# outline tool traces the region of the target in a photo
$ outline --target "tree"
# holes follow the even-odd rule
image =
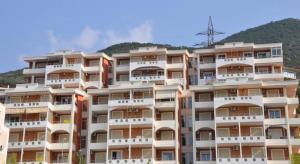
[[[292,156],[292,164],[299,164],[300,162],[300,153],[293,153]]]

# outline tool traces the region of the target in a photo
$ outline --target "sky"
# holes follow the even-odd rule
[[[143,0],[63,0],[26,0],[22,1],[12,0],[0,0],[0,72],[4,72],[21,68],[26,67],[26,63],[23,62],[23,57],[28,56],[40,56],[57,50],[68,49],[79,50],[87,52],[94,52],[98,50],[117,43],[134,41],[139,42],[148,42],[190,46],[206,40],[205,36],[195,36],[196,33],[206,30],[209,16],[212,16],[214,27],[219,31],[225,32],[225,34],[217,37],[218,40],[242,30],[285,18],[300,18],[300,0],[294,0],[205,0],[153,0],[149,1]]]

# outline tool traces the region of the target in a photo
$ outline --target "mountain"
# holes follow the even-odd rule
[[[220,41],[221,43],[228,42],[236,42],[265,43],[269,43],[282,42],[283,44],[284,62],[285,66],[295,68],[300,68],[300,20],[298,19],[288,18],[278,21],[271,22],[257,27],[256,27],[245,30],[232,35]]]
[[[103,52],[109,55],[113,54],[114,53],[125,53],[130,51],[128,50],[136,49],[140,47],[151,47],[155,46],[161,48],[166,48],[170,50],[187,49],[188,49],[191,53],[194,48],[193,47],[181,46],[174,46],[167,44],[163,44],[147,43],[129,42],[124,42],[126,43],[122,43],[113,45],[101,50],[96,51],[99,52]]]
[[[283,42],[284,62],[287,67],[291,67],[296,69],[300,69],[300,19],[287,18],[282,20],[272,22],[256,27],[245,30],[232,35],[224,39],[219,42],[220,44],[226,42],[241,42],[266,43]],[[104,52],[109,55],[116,53],[122,53],[127,52],[132,49],[136,49],[140,47],[154,46],[161,47],[165,47],[168,49],[187,49],[191,52],[194,48],[185,46],[174,46],[167,44],[144,43],[130,42],[124,43],[116,44],[100,50],[97,52]],[[4,73],[0,73],[0,84],[5,85],[12,85],[23,82],[22,69],[17,70]]]

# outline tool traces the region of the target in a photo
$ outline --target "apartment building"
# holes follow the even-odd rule
[[[9,137],[7,146],[3,143],[7,150],[7,163],[38,164],[72,164],[84,162],[94,164],[118,164],[122,163],[135,164],[170,164],[261,163],[272,164],[289,163],[291,159],[291,154],[300,152],[299,128],[300,120],[296,111],[298,104],[296,90],[298,83],[294,74],[283,70],[282,44],[225,43],[209,49],[198,49],[191,54],[186,50],[169,50],[165,48],[153,47],[143,47],[124,53],[113,54],[109,56],[103,53],[94,53],[90,54],[74,51],[59,51],[42,56],[30,57],[24,57],[29,66],[22,71],[26,78],[26,84],[17,84],[15,88],[5,89],[0,98],[5,108],[5,124],[9,129]]]
[[[112,75],[113,83],[106,88],[88,89],[87,92],[90,97],[89,101],[90,107],[89,118],[89,125],[87,160],[88,163],[145,163],[169,164],[178,163],[181,159],[181,127],[180,123],[182,99],[185,95],[185,91],[188,86],[187,80],[187,64],[189,53],[185,50],[168,50],[164,48],[150,47],[132,50],[128,53],[112,54],[113,66]]]
[[[287,164],[291,162],[291,154],[300,152],[300,145],[299,134],[300,120],[299,115],[296,111],[299,102],[296,93],[298,82],[293,74],[283,71],[282,45],[278,43],[272,44],[263,44],[241,43],[237,43],[226,43],[223,45],[216,45],[215,48],[194,50],[194,54],[197,61],[197,85],[190,86],[193,99],[193,119],[194,125],[193,132],[194,143],[193,150],[195,163],[200,164],[252,163],[267,164]]]
[[[9,134],[9,129],[6,127],[4,122],[5,118],[5,108],[1,103],[0,105],[0,162],[2,163],[6,163],[8,142]]]
[[[91,87],[98,87],[107,86],[108,78],[107,74],[109,62],[107,62],[109,58],[104,54],[91,54],[87,55],[81,52],[67,51],[59,51],[61,52],[51,53],[45,56],[31,57],[26,57],[25,60],[29,66],[22,71],[26,77],[27,84],[17,84],[15,88],[5,89],[5,105],[6,111],[5,124],[10,129],[9,136],[7,159],[8,163],[34,164],[38,163],[78,163],[78,152],[85,152],[81,148],[80,140],[86,131],[82,130],[82,123],[87,117],[87,108],[84,102],[87,95],[84,89]]]

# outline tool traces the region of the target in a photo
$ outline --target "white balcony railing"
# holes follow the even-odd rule
[[[151,124],[153,123],[153,119],[151,118],[123,118],[121,119],[109,119],[109,125],[117,125],[132,124]]]
[[[5,104],[5,107],[8,108],[33,108],[37,107],[38,108],[45,107],[49,107],[50,103],[51,102],[26,102],[22,103],[9,103]]]
[[[139,81],[161,81],[165,80],[165,76],[163,75],[152,75],[148,76],[142,76],[130,77],[130,81],[134,82]]]
[[[264,116],[262,115],[255,115],[251,116],[249,115],[247,116],[232,116],[216,117],[215,119],[216,123],[220,123],[233,122],[260,122],[264,120]]]
[[[130,70],[134,70],[138,68],[145,67],[158,67],[164,69],[166,66],[166,61],[162,60],[158,60],[154,61],[142,61],[130,62]]]
[[[259,96],[239,96],[221,97],[215,97],[214,100],[214,107],[215,109],[225,105],[230,105],[228,104],[235,105],[233,104],[242,105],[252,105],[263,106],[263,99],[261,95],[257,95]]]
[[[108,106],[114,107],[115,106],[129,106],[127,105],[136,106],[141,106],[154,105],[154,98],[136,98],[132,99],[127,99],[113,100],[109,100],[108,102]]]
[[[45,120],[41,121],[30,121],[14,122],[9,122],[5,123],[6,126],[10,128],[31,128],[42,127],[46,127],[47,123],[47,121]]]
[[[252,57],[241,57],[237,58],[230,58],[220,59],[216,59],[216,67],[220,67],[222,66],[235,64],[235,65],[239,64],[246,65],[251,65],[251,67],[254,63],[254,58]]]
[[[80,79],[78,78],[74,78],[70,79],[47,79],[46,81],[46,85],[51,85],[66,84],[78,84],[80,83]]]

